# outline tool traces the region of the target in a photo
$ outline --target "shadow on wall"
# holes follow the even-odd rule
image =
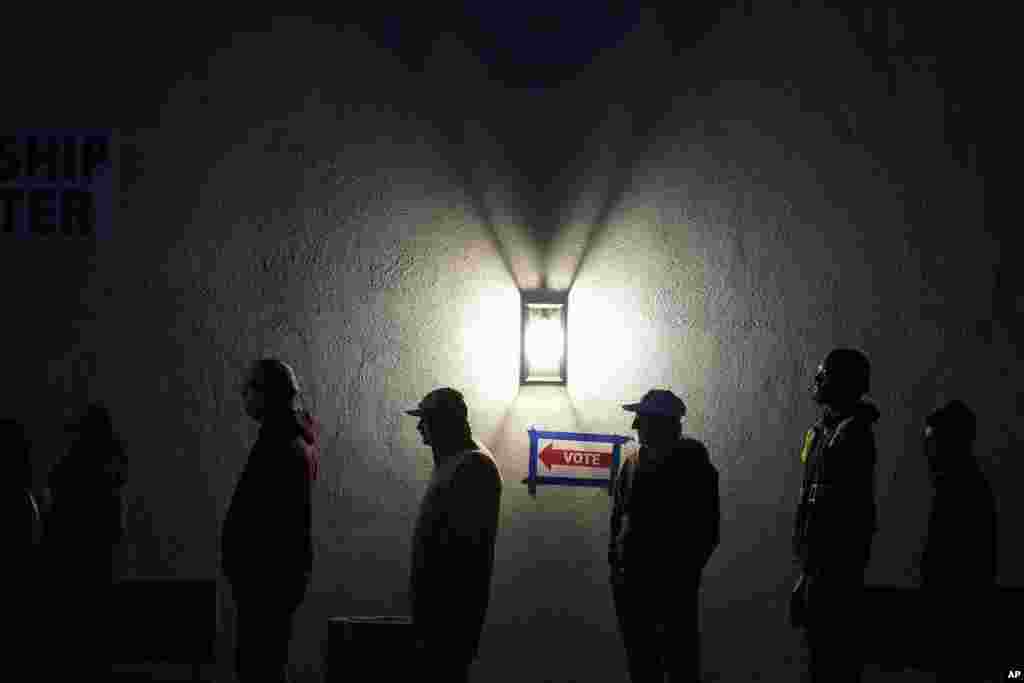
[[[487,232],[509,275],[520,289],[535,287],[540,268],[540,255],[529,237],[528,208],[534,199],[521,174],[504,162],[505,152],[490,126],[492,121],[501,120],[500,112],[515,105],[515,98],[488,80],[482,64],[458,37],[450,33],[443,33],[436,38],[424,66],[426,79],[420,87],[425,96],[418,103],[419,109],[424,107],[441,143],[436,149],[452,173],[453,179],[466,195],[473,213]],[[471,84],[472,95],[467,96],[467,84]]]

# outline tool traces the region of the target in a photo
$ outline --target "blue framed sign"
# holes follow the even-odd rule
[[[113,219],[115,182],[113,169],[114,143],[112,131],[89,129],[27,129],[8,134],[0,133],[0,237],[9,236],[31,239],[42,238],[92,240],[110,235]]]
[[[534,496],[537,485],[593,486],[606,487],[610,496],[613,489],[614,478],[618,470],[621,454],[621,445],[634,439],[626,436],[569,432],[543,431],[531,427],[528,431],[530,439],[530,451],[528,477],[522,482],[528,484],[530,494]]]

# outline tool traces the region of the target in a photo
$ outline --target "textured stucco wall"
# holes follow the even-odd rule
[[[272,33],[238,37],[235,45],[212,59],[204,79],[183,79],[169,92],[159,127],[137,138],[145,168],[164,169],[153,177],[144,171],[127,214],[142,217],[165,188],[178,187],[191,201],[180,222],[163,226],[164,239],[140,248],[139,266],[159,269],[138,279],[153,302],[140,316],[146,356],[138,356],[131,386],[111,386],[112,395],[156,395],[153,404],[120,405],[124,421],[138,425],[137,438],[153,427],[153,410],[170,418],[159,446],[147,453],[134,479],[137,508],[149,511],[155,533],[134,565],[140,571],[213,573],[216,535],[230,492],[256,431],[242,418],[236,385],[246,360],[272,353],[291,360],[305,384],[307,401],[325,427],[322,475],[314,499],[318,562],[315,582],[297,620],[295,658],[299,671],[316,671],[328,615],[405,613],[408,542],[416,506],[430,473],[430,454],[416,441],[415,420],[401,413],[435,385],[463,386],[481,434],[492,432],[516,394],[518,309],[517,289],[494,245],[493,230],[515,231],[515,211],[494,197],[477,199],[461,188],[461,170],[439,125],[406,106],[429,95],[446,97],[443,84],[405,78],[397,65],[355,33],[340,35],[299,22],[280,22]],[[191,126],[196,157],[180,158],[178,124]],[[126,355],[143,340],[137,337],[105,340]],[[491,229],[475,216],[474,202],[488,202]],[[197,500],[183,509],[180,496],[186,491]],[[178,556],[169,538],[185,539]],[[202,113],[213,109],[221,118],[210,122]],[[361,69],[337,70],[338,64],[361,64]]]
[[[931,74],[907,64],[886,75],[874,73],[839,17],[831,13],[807,11],[775,16],[734,17],[687,58],[656,65],[680,75],[667,107],[653,118],[644,104],[665,102],[616,82],[607,89],[638,98],[608,119],[607,134],[590,147],[591,156],[565,205],[567,229],[550,262],[578,261],[580,236],[589,238],[570,299],[570,341],[574,372],[568,393],[587,427],[602,430],[626,425],[616,400],[658,384],[682,390],[691,411],[686,426],[706,442],[722,475],[723,541],[708,568],[704,589],[706,666],[723,680],[790,679],[801,656],[794,634],[783,626],[792,574],[787,541],[800,474],[797,454],[802,433],[816,416],[807,391],[814,366],[833,345],[855,345],[865,350],[873,362],[873,398],[879,403],[877,492],[881,529],[875,540],[868,581],[911,585],[915,552],[921,548],[930,494],[918,436],[926,414],[956,396],[973,405],[984,425],[976,449],[993,483],[1002,517],[1000,574],[1004,584],[1020,583],[1022,560],[1011,539],[1022,512],[1017,498],[1020,396],[1017,392],[1019,311],[1002,303],[1008,295],[996,275],[1003,237],[985,226],[982,186],[976,170],[958,166],[943,139],[941,95]],[[628,59],[619,72],[633,79],[654,63]],[[624,177],[619,200],[606,208],[616,175]]]
[[[5,302],[34,335],[5,336],[4,346],[23,394],[4,398],[6,411],[25,415],[40,447],[36,473],[45,472],[63,444],[53,425],[86,396],[107,398],[130,453],[127,538],[118,561],[124,574],[206,576],[217,572],[216,539],[227,502],[256,430],[243,414],[237,388],[244,365],[258,354],[278,354],[294,363],[325,431],[323,473],[314,498],[317,561],[312,589],[298,615],[293,659],[301,680],[316,680],[328,615],[404,613],[409,534],[432,465],[403,409],[436,385],[453,385],[466,392],[475,431],[494,451],[506,480],[491,607],[475,677],[488,681],[612,681],[626,676],[604,568],[609,500],[605,492],[544,487],[531,499],[524,487],[528,425],[630,434],[622,404],[655,385],[676,389],[690,406],[686,430],[705,441],[722,476],[723,540],[708,569],[703,599],[707,680],[780,680],[792,676],[801,656],[797,638],[784,624],[784,605],[792,578],[787,541],[799,475],[796,448],[815,412],[806,392],[812,368],[833,345],[861,345],[874,362],[873,394],[880,406],[878,492],[881,522],[869,579],[904,584],[924,529],[929,495],[915,437],[926,412],[953,396],[969,401],[982,420],[978,447],[1004,514],[1002,577],[1006,584],[1024,581],[1024,564],[1006,529],[1022,515],[1012,487],[1021,466],[1006,456],[1019,448],[1016,344],[1019,336],[998,236],[985,229],[980,180],[953,162],[941,136],[939,92],[926,73],[875,75],[837,17],[804,12],[766,26],[764,19],[733,17],[692,52],[675,57],[654,31],[633,36],[623,51],[602,55],[578,82],[545,97],[502,91],[451,41],[441,43],[421,74],[412,73],[360,35],[293,19],[220,41],[221,49],[184,61],[152,107],[89,114],[121,125],[121,207],[114,239],[89,251],[27,243],[4,249]],[[571,290],[568,388],[518,388],[518,291],[541,284]],[[542,158],[552,178],[539,197],[516,162],[531,149],[568,158]],[[667,539],[684,539],[685,520],[666,520]],[[224,648],[230,643],[230,601],[224,596]]]

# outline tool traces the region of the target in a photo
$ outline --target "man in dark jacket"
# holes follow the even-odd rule
[[[610,564],[613,597],[633,683],[662,682],[666,672],[673,683],[699,681],[701,677],[698,614],[701,574],[720,539],[720,508],[717,470],[712,465],[706,448],[699,441],[682,436],[681,419],[687,410],[681,399],[668,390],[649,390],[640,402],[622,407],[637,414],[631,426],[637,430],[641,447],[638,453],[625,459],[615,479],[608,559]]]
[[[970,682],[983,680],[985,659],[982,651],[991,635],[984,631],[990,620],[988,611],[995,587],[997,522],[993,493],[972,452],[976,431],[975,414],[962,401],[952,401],[927,417],[924,432],[924,449],[934,490],[926,541],[921,564],[921,578],[926,611],[923,615],[929,631],[928,649],[937,656],[938,681]]]
[[[277,359],[263,359],[254,364],[243,390],[247,415],[261,423],[259,434],[231,500],[222,531],[222,569],[232,588],[236,609],[236,666],[240,682],[257,681],[288,682],[287,664],[293,614],[303,599],[311,574],[313,559],[311,535],[311,485],[317,474],[316,435],[314,418],[297,407],[299,387],[292,368]]]
[[[433,453],[434,471],[421,503],[413,534],[410,580],[410,596],[414,637],[418,656],[419,674],[423,679],[458,683],[468,681],[470,665],[477,656],[489,598],[499,517],[502,480],[493,457],[484,446],[473,439],[468,420],[468,411],[461,392],[445,387],[430,392],[416,408],[405,413],[421,418],[416,428]]]
[[[881,413],[862,397],[869,390],[870,364],[862,352],[843,348],[831,351],[815,374],[811,398],[824,408],[822,418],[806,433],[801,458],[805,467],[794,528],[793,549],[801,574],[793,593],[791,618],[794,626],[804,628],[810,656],[810,681],[860,681],[863,655],[857,650],[860,600],[876,522],[874,479],[876,452],[873,425]]]

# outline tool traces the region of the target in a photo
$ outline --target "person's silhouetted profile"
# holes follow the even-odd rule
[[[672,683],[700,681],[699,589],[703,569],[720,540],[720,505],[717,472],[703,443],[682,435],[682,417],[687,413],[683,401],[670,391],[654,389],[646,393],[640,402],[622,406],[626,410],[636,413],[632,426],[638,433],[640,448],[636,454],[625,458],[615,479],[608,558],[610,565],[613,597],[632,683],[662,683],[666,674]]]
[[[928,533],[921,564],[921,579],[927,614],[923,615],[930,628],[929,645],[936,657],[938,681],[967,683],[984,680],[986,626],[992,620],[989,611],[995,587],[997,549],[996,542],[996,513],[993,493],[972,452],[977,430],[975,415],[962,401],[950,402],[927,417],[923,435],[924,449],[934,490],[929,518]]]
[[[876,527],[876,505],[874,495],[874,477],[877,455],[872,424],[881,416],[877,408],[864,398],[870,386],[870,363],[859,350],[842,348],[831,351],[815,372],[811,397],[824,409],[821,419],[806,433],[801,458],[804,463],[804,475],[796,515],[793,542],[794,557],[802,573],[792,594],[791,624],[804,630],[810,657],[809,672],[811,681],[845,682],[862,680],[863,653],[858,645],[861,638],[861,611],[865,572]]]
[[[237,484],[222,529],[222,571],[230,584],[236,608],[236,635],[235,666],[240,683],[255,681],[279,683],[288,682],[288,655],[294,613],[304,598],[311,577],[313,558],[311,531],[311,488],[318,471],[317,426],[313,417],[299,406],[300,388],[293,369],[278,359],[262,359],[252,365],[242,390],[247,415],[261,424],[258,436]]]
[[[123,474],[124,446],[114,430],[110,411],[101,401],[89,405],[81,417],[65,429],[74,435],[69,451],[51,470],[49,480],[52,503],[44,524],[44,550],[49,571],[54,575],[49,584],[59,610],[69,616],[60,620],[60,646],[66,648],[66,657],[55,657],[52,661],[73,667],[76,672],[88,671],[92,666],[102,671],[107,665],[108,643],[98,637],[98,630],[83,625],[74,615],[102,615],[109,603],[113,572],[113,553],[123,534],[123,519],[121,489],[125,482]]]
[[[457,683],[467,681],[471,664],[478,654],[480,636],[488,606],[499,517],[502,480],[493,456],[472,437],[467,407],[460,392],[447,387],[432,391],[408,414],[420,418],[417,428],[425,444],[432,448],[434,467],[432,476],[421,503],[413,535],[409,591],[416,651],[424,679]]]

